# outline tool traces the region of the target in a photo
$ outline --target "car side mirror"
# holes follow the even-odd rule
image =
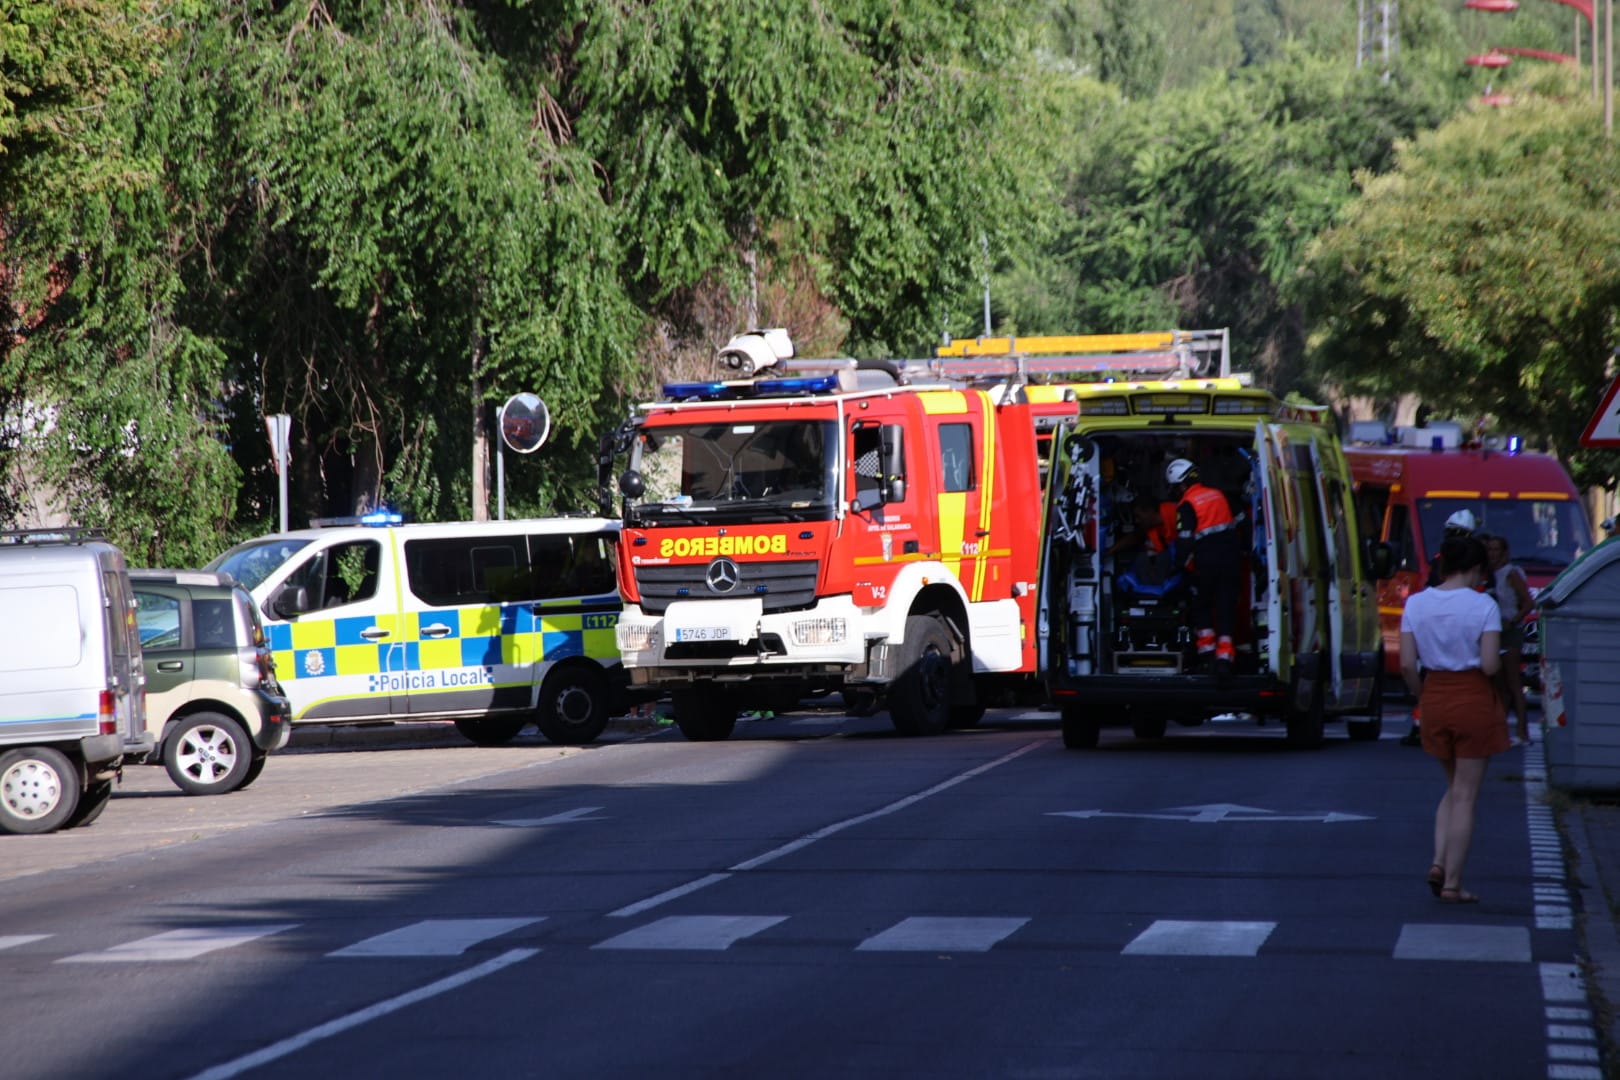
[[[290,619],[310,609],[307,589],[301,586],[285,587],[276,593],[271,602],[272,613],[283,619]]]

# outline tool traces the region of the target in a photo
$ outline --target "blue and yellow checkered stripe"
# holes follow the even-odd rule
[[[278,679],[299,679],[502,665],[519,666],[580,656],[606,661],[618,659],[615,630],[619,614],[616,596],[596,610],[536,614],[529,604],[475,606],[395,615],[305,619],[294,623],[274,623],[267,627]],[[360,634],[371,626],[389,630],[388,638],[371,642]],[[448,634],[423,638],[421,626],[449,626]]]

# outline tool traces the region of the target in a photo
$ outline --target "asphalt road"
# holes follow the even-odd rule
[[[1352,744],[1335,731],[1320,752],[1288,750],[1277,726],[1215,725],[1145,743],[1111,730],[1095,752],[1064,751],[1054,716],[998,711],[977,730],[918,740],[895,736],[883,716],[857,721],[809,714],[744,724],[728,743],[690,744],[671,731],[622,732],[591,748],[462,746],[438,733],[382,733],[387,745],[278,754],[252,789],[212,799],[179,796],[160,769],[133,770],[101,821],[80,833],[0,838],[0,1073],[9,1078],[485,1075],[555,1077],[1596,1077],[1553,1045],[1555,1028],[1581,1023],[1574,929],[1535,865],[1546,807],[1528,796],[1520,750],[1498,759],[1486,784],[1468,885],[1485,897],[1478,907],[1440,906],[1423,884],[1440,769],[1394,739]]]

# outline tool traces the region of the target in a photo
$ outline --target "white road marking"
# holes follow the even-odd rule
[[[1026,918],[958,917],[908,917],[892,927],[866,939],[857,946],[857,951],[985,952],[1029,922]]]
[[[1315,812],[1288,814],[1233,804],[1209,804],[1195,806],[1173,807],[1160,812],[1115,812],[1100,810],[1049,812],[1048,816],[1063,816],[1079,819],[1102,818],[1131,818],[1199,823],[1304,821],[1330,823],[1375,820],[1367,816],[1337,812]]]
[[[327,954],[331,957],[424,957],[461,955],[469,948],[487,940],[540,921],[543,917],[524,918],[454,919],[424,920],[413,925],[372,937]]]
[[[299,924],[193,927],[161,933],[98,952],[78,954],[62,958],[58,963],[89,962],[165,962],[191,960],[210,952],[232,947],[293,928]]]
[[[738,940],[761,932],[784,921],[787,916],[669,916],[593,945],[594,949],[726,950]]]
[[[1523,926],[1490,926],[1443,924],[1404,924],[1392,956],[1399,960],[1436,960],[1492,962],[1529,962],[1532,958],[1529,930]]]
[[[245,1072],[299,1051],[321,1040],[457,988],[538,954],[538,949],[515,949],[467,970],[312,1028],[254,1052],[210,1068],[194,1076],[190,1080],[228,1080]]]
[[[21,946],[48,938],[50,934],[33,934],[31,935],[18,935],[0,936],[0,950]]]
[[[905,797],[876,810],[829,825],[728,868],[729,873],[716,873],[626,906],[609,913],[609,917],[625,917],[635,915],[668,901],[726,879],[733,873],[753,870],[844,830],[892,814],[1049,744],[1043,741],[1029,743],[997,759],[974,767],[921,791]]]
[[[492,824],[520,828],[572,823],[583,821],[596,821],[609,820],[608,818],[590,816],[603,809],[602,807],[582,807],[541,818],[500,819],[492,821]]]
[[[1122,950],[1125,955],[1213,956],[1255,956],[1276,926],[1276,922],[1238,921],[1193,921],[1157,920]]]

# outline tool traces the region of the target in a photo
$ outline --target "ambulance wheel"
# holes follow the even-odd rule
[[[18,834],[40,834],[60,828],[73,816],[80,800],[80,784],[77,769],[64,753],[48,747],[24,747],[0,755],[0,831]]]
[[[542,685],[537,720],[539,731],[549,742],[566,745],[585,745],[597,739],[607,727],[609,708],[608,687],[601,671],[593,667],[574,664],[552,671]]]
[[[670,697],[676,726],[688,741],[724,741],[732,735],[736,724],[738,709],[734,698],[723,690],[711,688],[707,690],[688,689],[674,692]]]
[[[69,828],[87,827],[99,818],[109,802],[112,794],[113,780],[95,782],[82,796],[77,809],[64,827]]]
[[[908,617],[899,673],[887,695],[892,724],[904,735],[938,734],[946,729],[950,719],[951,647],[950,636],[943,622],[934,615]]]
[[[1317,668],[1318,676],[1314,681],[1310,702],[1305,709],[1291,708],[1286,718],[1287,741],[1290,745],[1301,748],[1319,748],[1323,742],[1325,718],[1325,685],[1322,677],[1326,672],[1326,665],[1318,663]]]
[[[1383,668],[1383,658],[1381,654],[1374,678],[1374,686],[1368,705],[1368,711],[1365,715],[1348,717],[1346,721],[1347,736],[1353,741],[1375,741],[1381,737],[1383,724],[1383,698],[1385,686],[1385,676]]]
[[[220,713],[200,712],[185,717],[163,742],[163,761],[171,779],[188,795],[211,795],[232,792],[242,786],[251,761],[251,743],[240,723]]]
[[[1068,705],[1062,709],[1062,731],[1064,746],[1068,749],[1088,749],[1097,747],[1100,737],[1100,724],[1094,714],[1077,705]]]
[[[518,716],[459,718],[454,721],[457,730],[476,745],[487,747],[505,745],[514,739],[529,722],[528,717]]]

